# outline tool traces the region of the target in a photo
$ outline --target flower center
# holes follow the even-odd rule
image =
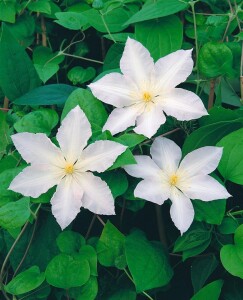
[[[178,180],[178,176],[174,174],[174,175],[171,176],[169,180],[170,185],[176,186],[175,185],[177,184]]]
[[[69,163],[67,164],[66,164],[65,168],[65,172],[68,174],[72,174],[74,171],[74,165]]]
[[[144,92],[142,96],[144,102],[148,102],[152,101],[152,95],[148,92]]]

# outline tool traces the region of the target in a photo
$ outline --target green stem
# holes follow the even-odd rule
[[[104,16],[100,11],[101,18],[104,25],[108,33],[108,34],[114,43],[116,43],[116,41],[112,35],[109,29],[109,27],[108,27],[106,22],[104,18]]]
[[[133,279],[125,268],[123,270],[127,276],[133,283],[134,284],[135,284],[133,280]],[[151,296],[144,291],[141,293],[146,296],[149,300],[154,300]]]
[[[238,210],[240,211],[232,212],[228,212],[227,215],[230,216],[239,215],[243,214],[243,210]]]

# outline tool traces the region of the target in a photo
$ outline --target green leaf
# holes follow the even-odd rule
[[[142,135],[134,133],[127,133],[120,135],[118,138],[120,142],[124,145],[129,146],[127,147],[132,148],[141,143],[145,140],[146,140],[146,137]]]
[[[42,13],[51,14],[51,8],[49,0],[36,0],[38,1],[29,2],[27,7],[28,7],[29,10],[35,12]]]
[[[198,60],[198,68],[200,73],[207,78],[213,78],[224,75],[229,76],[232,74],[233,56],[231,51],[225,44],[221,43],[211,42],[207,42],[201,49],[199,53]]]
[[[33,58],[34,65],[38,74],[40,78],[44,83],[53,76],[53,75],[57,73],[59,69],[59,65],[64,59],[64,55],[59,55],[56,53],[52,53],[51,49],[46,47],[40,46],[34,49]]]
[[[0,72],[0,86],[3,91],[4,95],[8,97],[12,101],[38,86],[40,83],[39,78],[33,65],[32,62],[23,48],[18,43],[14,38],[7,27],[2,24],[2,28],[0,35],[0,54],[1,70],[8,70],[8,72]]]
[[[211,242],[211,239],[209,239],[204,242],[203,242],[199,245],[190,249],[183,251],[182,256],[182,260],[183,262],[187,259],[191,257],[194,257],[200,254],[201,253],[203,253],[209,246]]]
[[[16,103],[14,104],[23,105],[55,105],[53,104],[59,105],[63,105],[66,101],[69,96],[76,88],[72,86],[64,84],[50,84],[52,85],[47,85],[39,87],[33,90],[12,102]]]
[[[192,225],[186,233],[185,233],[176,240],[174,247],[173,252],[179,252],[191,249],[201,245],[202,244],[211,239],[211,232],[200,223],[195,223],[192,224]]]
[[[16,0],[0,0],[0,21],[8,22],[13,23],[15,22],[16,6]]]
[[[28,219],[30,216],[30,211],[29,202],[30,202],[29,198],[25,197],[15,202],[11,202],[4,205],[4,206],[0,207],[0,226],[6,229],[11,229],[20,227],[25,224],[25,223]]]
[[[96,9],[91,9],[84,12],[83,13],[84,15],[87,19],[89,24],[93,27],[98,31],[100,32],[107,33],[108,31],[113,32],[119,32],[124,30],[128,25],[124,25],[125,21],[130,18],[133,14],[134,12],[134,8],[136,8],[136,6],[126,5],[126,9],[121,6],[113,9],[109,9],[109,5],[110,6],[112,2],[111,1],[107,1],[104,8],[101,12]]]
[[[211,116],[204,118],[208,120],[208,123],[200,128],[191,133],[186,139],[183,146],[182,151],[184,155],[198,148],[205,146],[215,146],[218,141],[222,138],[229,133],[242,127],[243,122],[243,118],[233,114],[233,117],[230,113],[229,115],[224,111],[220,110],[219,113],[211,118]]]
[[[219,232],[223,234],[231,234],[235,233],[236,229],[237,229],[239,225],[238,220],[232,217],[225,217],[222,222],[218,228]]]
[[[193,200],[193,205],[195,212],[195,220],[200,221],[205,221],[206,223],[220,225],[224,217],[226,206],[226,200],[218,200],[206,202],[204,202],[200,200]]]
[[[234,241],[235,241],[235,245],[237,249],[237,252],[241,260],[243,261],[243,225],[240,225],[235,232]]]
[[[83,236],[76,232],[67,230],[69,231],[65,231],[61,232],[57,238],[56,242],[58,247],[61,252],[68,254],[72,254],[79,251],[81,247],[81,246],[85,244],[85,240]]]
[[[17,132],[45,133],[45,134],[50,135],[51,132],[53,128],[57,125],[59,118],[58,119],[58,115],[55,110],[47,109],[44,108],[42,109],[31,112],[30,113],[26,115],[14,124],[14,127]]]
[[[107,74],[112,72],[111,71],[114,69],[119,69],[120,67],[120,62],[124,49],[124,45],[122,44],[116,43],[111,46],[106,54],[104,62],[103,69],[104,72],[107,71],[106,74]],[[99,80],[96,77],[95,81]],[[105,74],[103,73],[101,73],[103,74],[102,78]],[[101,74],[99,74],[98,78],[99,78]]]
[[[69,291],[69,295],[73,298],[77,300],[95,300],[98,293],[98,284],[97,279],[95,276],[91,276],[87,283],[85,284],[81,287],[75,288],[71,288]],[[126,300],[128,300],[127,298]]]
[[[136,161],[132,153],[129,149],[125,149],[127,150],[121,154],[116,160],[114,163],[108,170],[113,170],[121,167],[127,165],[132,164],[136,164]],[[119,142],[118,140],[117,142]]]
[[[226,180],[229,180],[238,184],[243,184],[243,172],[242,174],[243,162],[242,152],[243,142],[243,129],[239,129],[239,130],[233,132],[227,135],[223,138],[217,143],[217,146],[223,147],[223,154],[219,164],[218,169],[222,175]]]
[[[203,286],[209,277],[214,271],[217,267],[219,263],[214,255],[208,255],[210,256],[196,258],[193,262],[191,268],[191,276],[194,293],[198,292]]]
[[[19,194],[10,190],[8,190],[8,188],[13,179],[22,171],[23,167],[18,167],[16,168],[8,169],[0,173],[0,206],[1,206],[7,203],[7,202],[16,200],[19,198]]]
[[[30,267],[34,265],[38,265],[41,271],[45,271],[46,267],[53,257],[58,253],[58,249],[56,245],[55,241],[57,237],[60,232],[60,227],[57,223],[54,217],[50,213],[42,212],[40,209],[39,214],[38,223],[35,232],[35,237],[29,247],[30,238],[33,233],[34,228],[34,224],[29,224],[22,235],[21,238],[16,245],[10,257],[10,264],[14,271],[20,264],[21,261],[21,267],[20,271]],[[15,240],[9,233],[5,231],[4,233],[4,237],[7,251],[9,251]],[[22,263],[23,254],[29,246],[28,254]]]
[[[114,171],[106,172],[102,174],[99,175],[108,185],[111,190],[113,197],[115,198],[124,194],[126,191],[128,187],[128,181],[125,172],[120,170],[116,170]]]
[[[93,132],[101,131],[101,129],[104,125],[107,118],[107,113],[101,101],[97,100],[92,94],[90,91],[78,88],[69,97],[64,107],[61,119],[62,119],[67,115],[69,111],[78,105],[79,105],[82,110],[83,110],[89,121]]]
[[[149,20],[171,15],[187,8],[188,4],[185,2],[178,0],[169,0],[171,1],[163,0],[154,1],[152,0],[148,0],[148,2],[147,0],[140,11],[139,11],[130,18],[125,24],[125,25],[129,25],[133,23]]]
[[[66,254],[59,254],[52,259],[48,265],[45,272],[47,282],[51,285],[60,288],[68,289],[72,287],[76,287],[84,285],[88,281],[90,277],[90,269],[88,261],[78,256],[73,256]]]
[[[6,118],[7,114],[2,111],[0,111],[0,142],[1,140],[0,147],[0,160],[5,153],[6,153],[6,149],[8,145],[10,142],[10,138],[8,130],[9,130],[9,127],[6,121]]]
[[[99,239],[97,245],[97,250],[98,260],[101,265],[108,267],[115,266],[116,264],[116,259],[124,255],[124,249],[125,237],[113,224],[108,221],[105,226]]]
[[[126,237],[125,246],[125,252],[127,260],[128,267],[132,275],[135,285],[137,292],[141,292],[146,290],[163,286],[167,285],[171,279],[173,275],[173,270],[170,265],[166,254],[161,244],[156,242],[149,242],[143,234],[139,231],[135,231]]]
[[[89,81],[94,78],[96,74],[96,70],[92,67],[90,67],[86,68],[86,69],[79,66],[77,66],[73,68],[68,72],[68,78],[74,85],[81,84],[85,83],[85,82]]]
[[[85,259],[88,261],[90,269],[90,275],[93,276],[98,276],[97,269],[97,254],[94,248],[90,245],[82,245],[81,249],[80,249],[79,253],[77,253],[74,255],[80,258]]]
[[[221,290],[224,282],[222,281],[224,280],[217,280],[208,284],[204,287],[196,294],[190,299],[193,300],[203,300],[207,299],[210,295],[210,300],[218,300],[220,296]]]
[[[86,26],[88,22],[87,18],[82,14],[84,13],[74,12],[59,12],[55,14],[55,15],[58,20],[55,20],[56,23],[68,29],[73,30],[79,30]]]
[[[135,38],[143,44],[149,51],[154,59],[155,61],[162,57],[181,48],[183,37],[183,28],[182,24],[180,20],[176,15],[166,17],[156,20],[139,23],[135,25]]]
[[[223,266],[231,275],[239,277],[242,279],[243,279],[243,262],[240,258],[237,252],[237,248],[233,245],[226,245],[221,248],[220,255],[221,262]]]
[[[44,273],[40,273],[40,270],[38,266],[33,266],[31,267],[25,271],[19,274],[14,278],[5,286],[5,290],[9,293],[13,295],[18,295],[26,293],[35,289],[41,285],[43,283],[45,279],[45,275]]]
[[[26,14],[23,14],[19,16],[14,24],[6,24],[7,27],[13,36],[18,42],[19,44],[25,48],[29,46],[33,43],[35,36],[34,38],[35,28],[35,21],[34,17]]]

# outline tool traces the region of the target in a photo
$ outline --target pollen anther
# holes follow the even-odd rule
[[[73,164],[67,164],[65,167],[65,172],[68,174],[72,174],[74,172],[74,168]]]
[[[171,176],[169,181],[170,183],[170,185],[176,185],[178,181],[178,176],[174,174],[174,175]]]
[[[143,96],[143,101],[148,102],[150,102],[152,99],[152,95],[148,92],[144,92],[142,98]]]

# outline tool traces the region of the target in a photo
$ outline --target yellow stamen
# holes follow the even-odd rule
[[[148,92],[144,92],[142,96],[143,97],[143,101],[148,102],[150,102],[152,99],[152,95]]]
[[[73,164],[68,163],[65,167],[65,172],[68,174],[72,174],[74,172],[74,168]]]
[[[175,186],[177,184],[178,180],[178,176],[174,174],[174,175],[171,176],[169,181],[170,183],[170,185],[174,185]]]

